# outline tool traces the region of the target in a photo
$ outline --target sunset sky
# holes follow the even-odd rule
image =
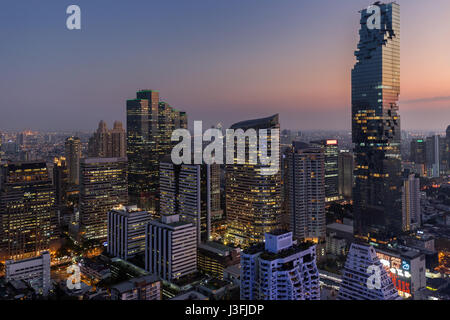
[[[205,126],[221,122],[226,126],[241,120],[279,113],[282,127],[301,130],[322,129],[350,129],[350,73],[355,60],[353,55],[358,41],[359,11],[372,3],[365,0],[157,0],[106,1],[102,0],[34,0],[27,1],[3,0],[0,12],[0,129],[45,129],[94,130],[101,118],[111,125],[114,120],[125,121],[125,100],[133,98],[137,89],[158,89],[163,99],[176,108],[187,111],[189,120],[205,120]],[[398,0],[401,7],[401,90],[400,110],[403,129],[414,129],[444,131],[450,120],[450,0]],[[82,12],[82,31],[66,30],[66,7],[71,4],[80,5]]]

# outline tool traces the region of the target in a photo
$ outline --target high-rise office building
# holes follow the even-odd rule
[[[77,137],[67,137],[65,144],[65,156],[67,164],[69,171],[69,183],[77,185],[79,184],[80,163],[82,152],[82,147],[80,139]]]
[[[299,245],[293,241],[291,232],[277,231],[266,234],[265,242],[246,249],[241,255],[241,283],[240,294],[241,300],[320,300],[320,294],[319,273],[316,264],[316,246],[310,243],[303,243]]]
[[[383,4],[376,3],[380,10],[380,26],[369,26],[368,20],[372,15],[372,10],[366,9],[361,11],[361,27],[359,32],[360,40],[355,54],[357,61],[352,71],[352,130],[355,159],[355,184],[354,193],[355,231],[357,236],[364,239],[374,239],[381,242],[391,239],[396,234],[401,231],[402,220],[401,209],[401,164],[400,143],[401,137],[398,101],[400,92],[400,6],[396,3]]]
[[[118,121],[114,122],[114,126],[112,130],[108,129],[106,124],[104,121],[100,121],[98,128],[94,135],[90,138],[88,152],[90,157],[94,158],[98,157],[103,158],[126,157],[126,133],[121,122]]]
[[[169,157],[165,157],[160,163],[160,211],[161,215],[168,215],[179,214],[182,220],[191,222],[196,226],[198,243],[210,240],[211,232],[211,217],[213,212],[220,210],[220,165],[216,164],[209,165],[205,164],[201,165],[189,164],[174,165]]]
[[[411,231],[416,229],[421,226],[421,215],[420,192],[420,179],[413,174],[410,174],[404,181],[402,191],[402,216],[403,226],[402,224],[403,231]]]
[[[338,157],[339,179],[339,193],[341,197],[348,200],[352,198],[354,183],[354,157],[352,152],[346,151],[341,151]]]
[[[414,139],[411,141],[410,154],[410,160],[416,164],[425,164],[426,162],[426,141],[423,139]]]
[[[309,240],[317,243],[326,237],[325,189],[325,173],[324,162],[325,160],[324,151],[321,147],[309,145],[301,142],[294,142],[291,151],[286,154],[288,165],[289,205],[290,227],[294,238],[302,241]]]
[[[338,159],[339,155],[338,140],[332,139],[327,140],[313,141],[310,144],[320,146],[324,151],[324,157],[325,179],[325,199],[326,203],[328,203],[342,199],[341,198],[339,192],[339,174]]]
[[[119,206],[108,212],[107,217],[107,251],[109,254],[122,259],[127,260],[134,257],[139,254],[144,253],[145,249],[145,239],[146,225],[151,221],[152,217],[147,211],[142,211],[134,205],[132,206]]]
[[[99,240],[104,241],[107,237],[107,213],[115,207],[119,205],[124,205],[128,204],[127,182],[127,158],[87,158],[81,160],[80,179],[80,201],[79,205],[80,211],[80,228],[82,237],[87,240]]]
[[[41,252],[49,249],[50,241],[55,231],[52,224],[55,214],[55,191],[52,184],[52,180],[45,162],[9,162],[1,165],[0,182],[0,252],[1,260],[10,259],[22,259],[36,256]]]
[[[447,155],[447,174],[450,174],[450,124],[447,128],[446,133],[446,150],[445,154]]]
[[[343,271],[342,281],[338,296],[338,300],[401,300],[393,283],[380,261],[374,248],[368,245],[352,243]]]
[[[5,263],[5,277],[6,281],[24,281],[40,295],[47,296],[51,288],[50,267],[50,253],[47,251],[43,251],[39,256],[21,260],[7,260]]]
[[[435,178],[439,177],[442,175],[446,174],[447,168],[447,159],[446,152],[447,146],[445,138],[438,135],[434,135],[426,138],[426,157],[427,173],[428,177]]]
[[[130,201],[137,203],[139,207],[155,212],[159,210],[159,161],[166,155],[170,155],[172,143],[171,136],[173,130],[180,128],[187,128],[187,117],[185,112],[179,111],[171,107],[167,104],[159,101],[159,92],[154,90],[142,90],[137,92],[136,99],[127,101],[127,152],[129,164],[129,191]]]
[[[165,280],[170,281],[197,272],[197,245],[196,228],[192,223],[179,220],[179,215],[163,215],[161,219],[153,220],[147,225],[146,232],[145,269]]]
[[[228,231],[227,238],[232,242],[247,246],[253,243],[263,242],[265,233],[278,229],[280,221],[281,209],[281,169],[276,174],[268,175],[261,174],[262,169],[266,166],[249,164],[248,157],[248,153],[249,147],[256,147],[250,145],[249,139],[246,139],[246,160],[244,164],[226,164],[226,210],[228,226]],[[240,129],[245,131],[249,129],[254,129],[258,133],[258,129],[275,129],[279,130],[279,119],[278,114],[267,118],[245,121],[237,123],[230,127],[235,130]],[[274,138],[272,137],[267,140],[271,142]],[[257,145],[260,138],[258,137]]]

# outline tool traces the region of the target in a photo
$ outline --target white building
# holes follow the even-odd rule
[[[402,227],[404,231],[411,231],[416,229],[421,226],[421,204],[420,200],[421,196],[420,189],[420,179],[415,177],[416,176],[412,174],[404,181],[402,191]]]
[[[399,300],[401,299],[389,276],[380,261],[374,248],[368,245],[352,243],[343,271],[342,282],[339,291],[338,300]]]
[[[39,256],[27,259],[14,261],[15,260],[7,260],[5,263],[5,278],[7,282],[15,280],[15,281],[22,280],[26,282],[37,292],[47,297],[51,285],[50,272],[50,255],[48,251],[45,251]]]
[[[147,211],[143,211],[137,208],[137,206],[120,206],[108,212],[107,219],[108,230],[107,235],[107,252],[112,255],[126,260],[133,257],[137,254],[145,252],[145,235],[146,225],[151,221],[152,217]]]
[[[265,245],[261,244],[247,249],[241,255],[241,300],[320,300],[320,292],[319,275],[316,263],[316,245],[306,244],[297,245],[292,239],[292,232],[274,232],[265,234]]]
[[[197,243],[196,226],[189,222],[180,221],[179,215],[172,215],[170,216],[164,216],[159,220],[150,221],[146,228],[145,269],[151,273],[159,275],[162,279],[170,281],[195,272],[197,271]]]

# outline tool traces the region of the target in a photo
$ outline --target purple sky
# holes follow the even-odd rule
[[[0,129],[43,129],[94,130],[99,120],[104,119],[111,125],[114,120],[125,120],[125,100],[134,97],[136,89],[158,89],[163,99],[176,108],[187,111],[190,120],[205,120],[205,126],[221,122],[226,126],[241,120],[280,113],[282,127],[302,130],[321,129],[350,129],[350,73],[355,60],[353,55],[358,40],[359,10],[369,5],[370,1],[300,0],[243,0],[212,1],[208,0],[114,1],[21,1],[5,0],[0,11],[0,62]],[[446,0],[401,0],[402,67],[402,89],[400,106],[403,129],[415,129],[443,131],[450,123],[450,2]],[[82,11],[82,31],[68,31],[65,27],[66,9],[69,4],[78,4]]]

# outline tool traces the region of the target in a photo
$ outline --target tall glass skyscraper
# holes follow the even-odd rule
[[[400,91],[400,6],[395,3],[383,4],[378,2],[373,5],[378,7],[380,14],[380,24],[372,24],[374,16],[376,21],[377,10],[370,8],[361,11],[361,27],[359,32],[360,40],[355,54],[357,61],[352,72],[352,127],[356,166],[355,173],[354,203],[355,209],[355,233],[362,238],[383,241],[388,239],[401,230],[402,215],[401,210],[401,186],[400,119],[398,102]]]
[[[247,139],[245,164],[238,164],[236,154],[237,154],[235,145],[235,164],[226,164],[226,212],[228,224],[228,233],[227,237],[229,241],[247,247],[252,244],[264,241],[265,233],[278,229],[281,216],[281,174],[279,170],[276,174],[270,175],[263,175],[261,172],[264,166],[259,164],[255,165],[250,164],[248,160],[248,150],[254,144]],[[278,114],[267,118],[244,121],[232,125],[230,128],[236,130],[241,129],[245,131],[251,129],[257,130],[264,129],[280,129]],[[268,141],[274,141],[272,136]],[[260,135],[256,143],[259,143]]]
[[[186,113],[175,109],[166,103],[159,101],[159,92],[154,90],[142,90],[137,92],[136,99],[127,100],[127,153],[129,165],[129,193],[130,201],[134,204],[138,204],[139,207],[154,212],[159,210],[159,193],[158,189],[159,179],[159,161],[166,155],[170,154],[172,145],[171,138],[173,130],[180,128],[187,128],[187,118]]]

